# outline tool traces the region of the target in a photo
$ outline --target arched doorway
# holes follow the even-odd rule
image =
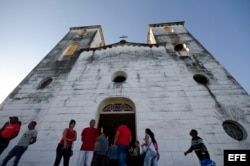
[[[100,104],[99,109],[99,114],[98,127],[99,131],[103,131],[106,135],[108,137],[110,145],[111,143],[112,145],[114,141],[114,137],[116,130],[116,129],[123,121],[128,127],[132,133],[132,143],[134,143],[137,137],[136,132],[135,111],[135,106],[133,102],[130,99],[121,97],[117,97],[113,98],[110,98],[106,99]]]

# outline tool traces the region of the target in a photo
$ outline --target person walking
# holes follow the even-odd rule
[[[190,132],[190,136],[192,137],[191,144],[190,148],[185,152],[184,153],[185,156],[189,153],[193,152],[191,151],[195,151],[195,152],[197,156],[200,161],[208,159],[209,160],[210,160],[210,156],[206,147],[204,143],[203,144],[203,140],[202,138],[198,136],[198,134],[197,130],[193,129]]]
[[[126,160],[129,152],[129,147],[132,137],[132,135],[130,130],[126,125],[122,123],[117,129],[116,132],[114,140],[114,145],[117,145],[118,158],[119,166],[127,166]]]
[[[157,143],[155,139],[154,134],[151,130],[147,128],[145,131],[145,139],[144,137],[145,143],[141,146],[146,146],[146,154],[145,154],[143,166],[156,166],[158,165],[157,160],[157,152],[155,146]]]
[[[89,123],[89,127],[83,129],[82,134],[81,132],[82,141],[82,145],[80,149],[79,155],[77,163],[78,166],[84,166],[82,165],[86,164],[86,166],[91,166],[91,163],[93,158],[94,150],[94,146],[96,139],[99,135],[99,131],[95,128],[95,121],[93,118]]]
[[[109,147],[109,143],[103,132],[97,139],[95,143],[95,154],[93,160],[93,165],[91,166],[105,166],[106,164],[107,152]]]
[[[0,156],[1,154],[8,146],[10,141],[16,137],[19,133],[21,127],[21,123],[18,119],[18,117],[15,116],[9,117],[9,121],[5,123],[3,127],[0,130]]]
[[[1,166],[6,166],[7,162],[13,157],[16,156],[14,161],[13,166],[17,166],[21,158],[21,157],[28,148],[28,146],[35,143],[37,139],[37,133],[38,133],[36,129],[35,130],[36,123],[37,125],[36,121],[31,121],[28,125],[28,130],[26,132],[25,131],[15,147],[10,151],[3,161]]]
[[[58,144],[56,151],[56,158],[54,164],[54,166],[59,166],[62,156],[64,160],[64,162],[63,160],[64,166],[69,166],[69,161],[72,154],[72,150],[73,142],[76,141],[77,137],[77,133],[74,129],[76,122],[76,121],[72,119],[69,123],[69,127],[64,129],[63,133],[63,137],[62,138]]]

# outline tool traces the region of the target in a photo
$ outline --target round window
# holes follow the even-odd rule
[[[116,83],[120,83],[125,82],[127,78],[127,74],[125,72],[121,71],[118,71],[114,73],[112,77],[112,81]]]
[[[207,84],[208,82],[208,78],[205,76],[201,74],[195,74],[193,77],[193,79],[197,82],[201,84]]]
[[[236,140],[240,141],[245,139],[247,136],[246,132],[242,126],[238,123],[234,121],[224,121],[222,125],[225,131],[228,135]]]
[[[50,77],[46,77],[48,78],[44,78],[40,83],[38,88],[42,89],[46,87],[51,83],[53,79]]]

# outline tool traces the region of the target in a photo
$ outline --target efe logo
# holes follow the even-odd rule
[[[224,166],[250,166],[250,150],[224,150]]]

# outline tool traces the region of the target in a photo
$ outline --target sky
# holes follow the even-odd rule
[[[124,35],[128,36],[127,41],[131,42],[146,43],[147,41],[148,24],[184,21],[186,29],[213,55],[217,60],[239,83],[250,95],[250,56],[248,48],[250,45],[250,0],[145,0],[0,0],[0,47],[1,51],[0,60],[0,104],[28,74],[55,46],[69,31],[70,27],[97,25],[101,25],[103,31],[105,43],[110,44],[121,41],[120,36]]]

